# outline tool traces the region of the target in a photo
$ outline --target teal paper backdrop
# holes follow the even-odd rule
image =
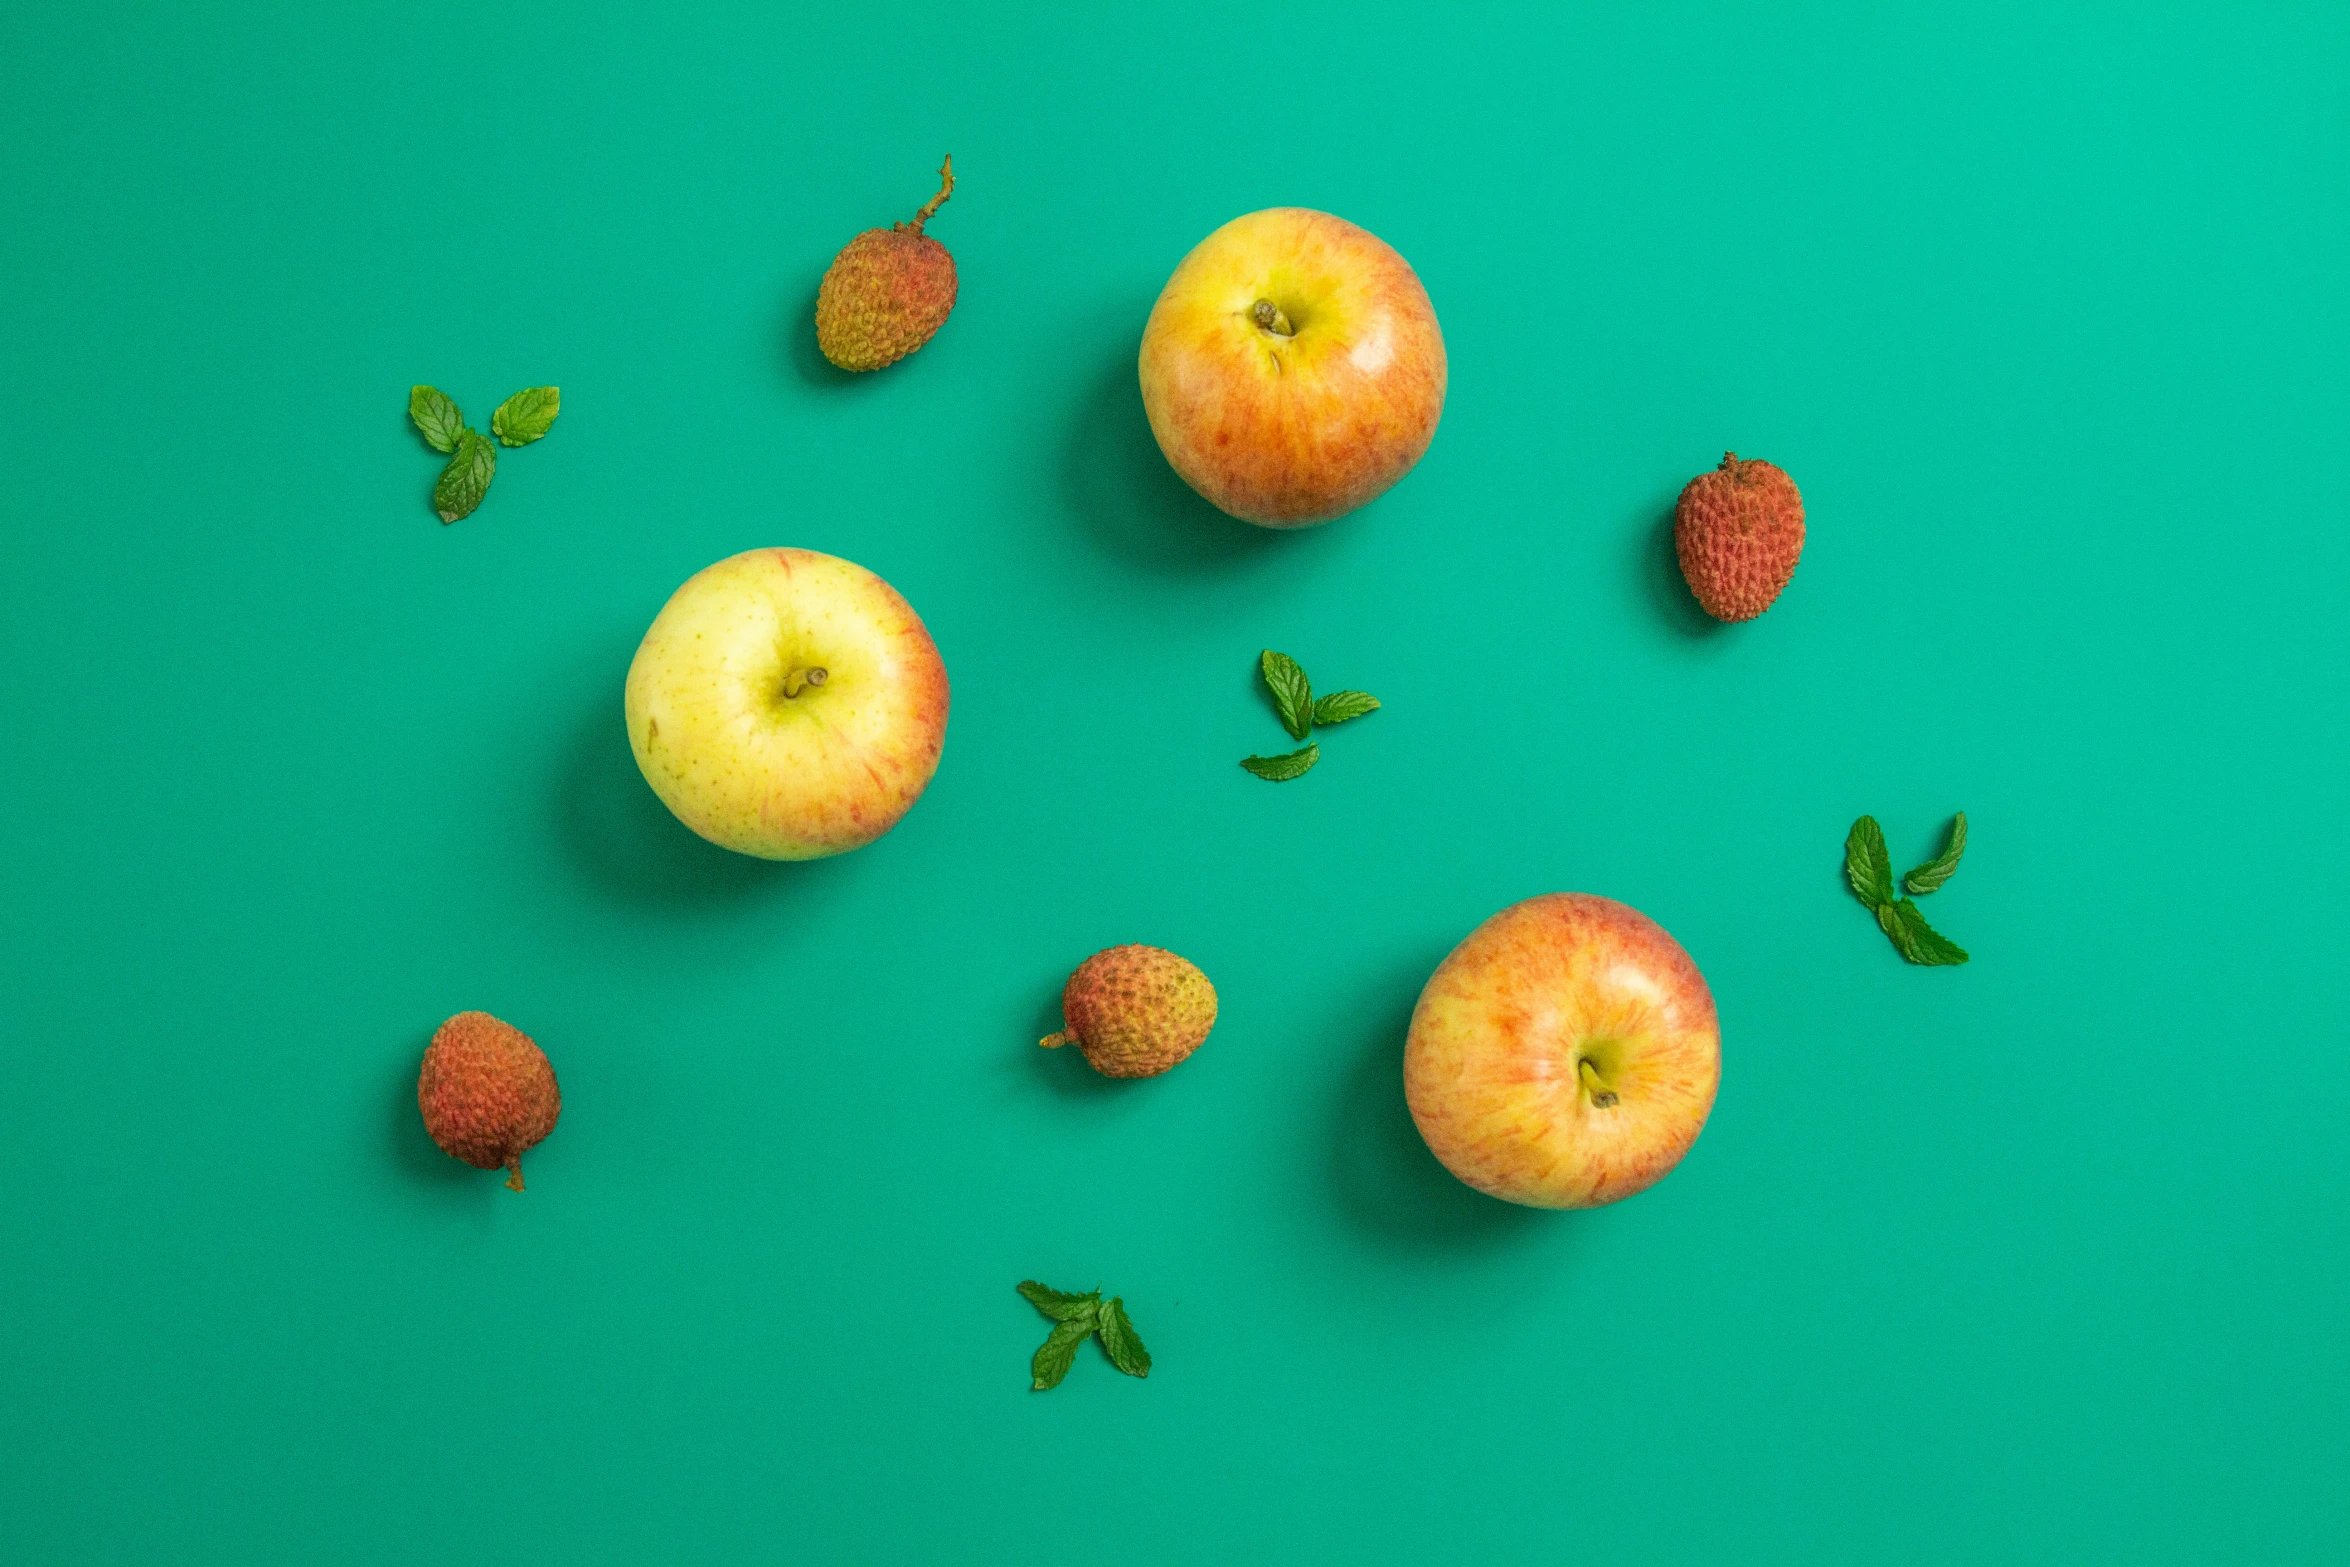
[[[17,6],[0,25],[0,512],[9,613],[0,623],[0,1558],[12,1563],[2320,1563],[2350,1557],[2350,1043],[2343,1023],[2350,321],[2350,14],[2335,6],[1263,8],[1215,2],[1141,7]],[[1585,1216],[1513,1210],[1454,1185],[1420,1148],[1400,1100],[1399,1045],[1419,985],[1462,934],[1514,899],[1562,888],[1611,894],[1660,919],[1703,965],[1724,1019],[1724,1088],[1692,1157],[1653,1193]],[[788,542],[871,565],[927,617],[954,679],[944,767],[897,832],[846,859],[792,867],[726,856],[680,830],[636,776],[619,719],[627,660],[669,591],[712,559]],[[1228,217],[1276,203],[1328,208],[1390,240],[1425,278],[1450,348],[1451,401],[1421,468],[1365,513],[1292,537],[1223,520],[1172,478],[1143,423],[1132,363],[1148,305],[1185,250]],[[516,1197],[425,1139],[412,1083],[434,1024],[478,1006],[531,1030],[559,1068],[566,1112]],[[836,375],[812,346],[814,286],[839,245],[920,205],[950,150],[962,183],[931,229],[959,262],[962,302],[931,347],[878,376]],[[1221,989],[1215,1037],[1169,1078],[1117,1086],[1035,1046],[1078,959],[1130,939],[1188,954]],[[1801,571],[1764,620],[1717,629],[1688,601],[1668,553],[1673,496],[1728,448],[1788,467],[1811,516]],[[1976,959],[1957,971],[1906,967],[1838,879],[1848,824],[1873,812],[1908,865],[1961,808],[1975,843],[1929,914]],[[414,381],[444,387],[477,419],[525,384],[560,384],[564,415],[453,528],[426,507],[437,463],[403,419]],[[1123,1294],[1158,1366],[1136,1383],[1089,1349],[1059,1391],[1029,1394],[1026,1278]],[[1387,702],[1278,788],[1234,764],[1285,742],[1252,676],[1263,646]]]

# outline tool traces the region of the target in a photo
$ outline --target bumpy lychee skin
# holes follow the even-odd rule
[[[1742,460],[1731,452],[1717,469],[1700,475],[1685,487],[1676,506],[1674,540],[1682,573],[1703,609],[1726,623],[1752,620],[1766,611],[1785,588],[1796,567],[1806,535],[1801,494],[1787,473],[1765,460]]]
[[[1097,1071],[1109,1077],[1134,1078],[1160,1075],[1188,1057],[1208,1036],[1217,1015],[1215,988],[1200,969],[1172,952],[1143,944],[1110,947],[1086,960],[1071,976],[1062,993],[1066,1030],[1039,1041],[1046,1049],[1074,1043]]]
[[[446,1153],[481,1169],[507,1169],[509,1189],[523,1191],[520,1156],[545,1138],[555,1125],[562,1105],[556,1079],[546,1055],[526,1034],[484,1012],[470,1010],[451,1017],[437,1031],[424,1056],[418,1084],[418,1100],[428,1132]]]
[[[950,196],[954,185],[950,156],[941,170],[942,190],[909,221],[862,232],[836,256],[820,285],[816,315],[818,344],[828,360],[841,369],[860,373],[885,367],[921,348],[940,329],[957,300],[957,278],[953,259],[943,245],[923,233],[925,223]]]

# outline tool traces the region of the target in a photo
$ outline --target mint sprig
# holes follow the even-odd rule
[[[1348,721],[1378,709],[1382,705],[1375,697],[1363,692],[1350,690],[1331,693],[1316,699],[1312,708],[1312,722],[1318,726],[1329,726]]]
[[[1095,1317],[1090,1313],[1083,1319],[1058,1322],[1032,1358],[1032,1390],[1049,1390],[1058,1385],[1071,1367],[1078,1347],[1096,1332],[1097,1325]]]
[[[1955,871],[1965,848],[1967,829],[1965,813],[1957,812],[1954,816],[1946,848],[1932,859],[1906,873],[1903,879],[1904,890],[1917,895],[1928,894],[1939,889]]]
[[[1273,697],[1280,720],[1293,739],[1304,741],[1314,722],[1313,701],[1310,682],[1301,667],[1287,655],[1268,649],[1262,652],[1260,662],[1261,673]]]
[[[1896,898],[1883,832],[1874,818],[1863,814],[1853,825],[1846,842],[1845,875],[1855,895],[1869,907],[1896,950],[1910,963],[1927,966],[1955,966],[1971,961],[1968,953],[1932,928],[1912,898]],[[1911,893],[1923,895],[1938,889],[1955,869],[1965,844],[1965,817],[1957,813],[1950,842],[1942,854],[1906,874],[1904,884]]]
[[[1099,1291],[1077,1294],[1055,1291],[1035,1281],[1024,1281],[1016,1287],[1019,1293],[1041,1312],[1057,1322],[1090,1317],[1099,1301]]]
[[[1301,776],[1315,765],[1319,758],[1319,745],[1310,744],[1297,751],[1276,756],[1253,755],[1243,759],[1240,765],[1257,777],[1275,782],[1290,781]]]
[[[1152,1362],[1124,1309],[1121,1297],[1103,1301],[1099,1288],[1080,1294],[1057,1291],[1031,1279],[1016,1286],[1018,1292],[1055,1324],[1032,1358],[1032,1390],[1049,1390],[1063,1380],[1084,1340],[1098,1335],[1108,1358],[1119,1372],[1138,1378],[1147,1377]]]
[[[466,427],[459,434],[455,450],[434,488],[432,499],[435,511],[445,525],[471,514],[483,499],[494,477],[496,462],[496,448],[476,431]]]
[[[496,474],[497,446],[468,425],[456,402],[434,387],[419,385],[411,387],[409,416],[429,446],[450,456],[431,493],[434,510],[445,524],[468,516],[480,505]],[[497,441],[511,447],[528,444],[546,436],[561,407],[558,387],[533,387],[517,393],[496,409],[491,424]]]
[[[1913,900],[1904,898],[1877,909],[1879,921],[1897,949],[1908,962],[1921,965],[1959,965],[1969,961],[1969,953],[1931,928]]]
[[[453,452],[466,425],[459,406],[444,394],[429,386],[417,385],[412,388],[409,408],[410,417],[429,445],[443,453]]]
[[[1889,856],[1880,826],[1872,816],[1863,815],[1853,825],[1846,843],[1846,877],[1856,896],[1873,909],[1891,901],[1893,894]]]
[[[1097,1331],[1105,1351],[1115,1367],[1124,1374],[1138,1378],[1147,1377],[1151,1368],[1151,1358],[1124,1311],[1121,1298],[1112,1298],[1101,1306]]]
[[[1273,649],[1261,651],[1259,668],[1283,726],[1294,740],[1305,741],[1313,728],[1346,722],[1378,709],[1382,704],[1368,693],[1351,690],[1333,692],[1316,700],[1308,677],[1296,660]],[[1295,751],[1277,756],[1251,755],[1240,764],[1257,777],[1276,782],[1295,780],[1319,761],[1319,745],[1308,744]]]
[[[494,412],[492,423],[493,432],[501,443],[511,448],[532,443],[546,435],[560,411],[560,389],[553,387],[526,388],[513,395]]]

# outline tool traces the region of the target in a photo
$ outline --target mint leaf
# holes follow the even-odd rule
[[[1056,1321],[1092,1320],[1099,1301],[1099,1291],[1073,1294],[1053,1290],[1031,1279],[1016,1286],[1018,1292],[1042,1313]]]
[[[1260,664],[1262,675],[1273,696],[1281,722],[1294,739],[1305,740],[1314,720],[1314,704],[1309,681],[1301,667],[1286,655],[1267,649],[1262,652]]]
[[[555,387],[528,388],[513,395],[494,412],[492,423],[493,432],[500,442],[510,447],[526,445],[545,436],[559,413],[559,389]]]
[[[1894,896],[1889,857],[1881,829],[1873,817],[1863,814],[1853,825],[1846,843],[1846,875],[1855,895],[1872,908],[1880,908],[1890,902]]]
[[[1364,692],[1348,690],[1328,694],[1316,699],[1312,709],[1312,722],[1318,726],[1326,726],[1344,722],[1378,709],[1382,704],[1375,698]]]
[[[466,422],[457,404],[444,394],[429,386],[412,386],[409,408],[410,417],[427,442],[437,451],[447,453],[455,451]]]
[[[1113,1298],[1101,1308],[1098,1331],[1104,1348],[1115,1367],[1124,1374],[1138,1378],[1147,1377],[1151,1368],[1151,1358],[1124,1311],[1121,1298]]]
[[[1032,1358],[1032,1390],[1048,1390],[1057,1385],[1067,1374],[1077,1350],[1094,1332],[1094,1323],[1089,1320],[1058,1322]]]
[[[1270,757],[1253,755],[1243,759],[1240,765],[1259,778],[1277,782],[1292,780],[1301,776],[1318,762],[1319,746],[1310,744],[1297,751]]]
[[[1965,813],[1955,813],[1947,845],[1943,851],[1932,859],[1910,871],[1903,878],[1903,887],[1912,894],[1921,895],[1929,894],[1939,889],[1955,871],[1965,848],[1967,829]]]
[[[1878,908],[1879,921],[1903,957],[1913,964],[1936,966],[1960,965],[1970,961],[1969,954],[1934,930],[1926,921],[1914,901],[1905,898]]]
[[[497,449],[476,431],[466,427],[460,434],[455,452],[435,485],[432,500],[436,512],[444,523],[451,523],[471,514],[480,503],[494,476]]]

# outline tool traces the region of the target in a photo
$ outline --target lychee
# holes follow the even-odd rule
[[[1086,960],[1068,979],[1062,995],[1065,1029],[1038,1042],[1047,1049],[1075,1043],[1094,1070],[1111,1077],[1132,1078],[1160,1075],[1189,1056],[1207,1038],[1218,1012],[1214,986],[1199,968],[1172,952],[1146,945],[1130,944],[1105,949]]]
[[[1771,606],[1795,571],[1805,537],[1803,502],[1793,479],[1774,464],[1729,453],[1717,469],[1697,476],[1684,489],[1675,508],[1674,542],[1682,573],[1702,607],[1717,620],[1736,622],[1757,618]]]
[[[923,233],[924,226],[951,194],[955,183],[949,156],[941,170],[942,189],[909,221],[861,232],[835,257],[820,285],[816,314],[818,345],[828,360],[841,369],[858,372],[883,368],[921,348],[941,327],[957,300],[957,278],[953,259],[943,245]]]
[[[447,1154],[479,1168],[508,1170],[508,1188],[523,1191],[520,1156],[549,1135],[561,1111],[560,1093],[548,1057],[526,1034],[484,1012],[467,1010],[450,1018],[438,1028],[425,1054],[418,1082],[418,1101],[428,1133]]]

